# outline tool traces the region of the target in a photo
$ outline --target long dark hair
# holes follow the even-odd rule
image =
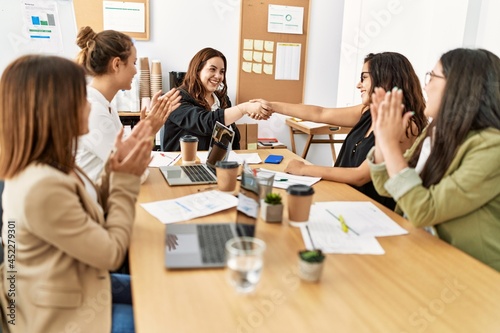
[[[186,90],[197,102],[208,110],[210,110],[210,106],[205,99],[206,91],[200,79],[199,74],[208,60],[215,57],[219,57],[222,59],[227,73],[227,64],[226,57],[218,50],[211,48],[204,48],[196,53],[190,62],[189,66],[180,89]],[[221,103],[221,108],[228,108],[227,99],[227,91],[226,74],[224,76],[222,89],[215,92]]]
[[[437,116],[429,126],[427,135],[432,137],[432,149],[421,173],[423,184],[427,188],[441,180],[452,161],[459,147],[463,143],[470,131],[492,128],[500,129],[500,60],[495,54],[483,49],[470,49],[458,48],[443,54],[440,60],[446,80],[443,96]],[[410,166],[415,165],[421,150],[422,142],[414,154]]]
[[[391,91],[395,86],[403,90],[403,103],[406,109],[402,112],[414,111],[415,113],[410,120],[416,125],[417,133],[413,133],[413,129],[410,122],[407,128],[406,137],[414,136],[418,136],[423,130],[427,124],[427,119],[424,114],[425,106],[425,101],[419,79],[414,70],[413,67],[407,58],[401,54],[394,52],[385,52],[376,54],[370,53],[365,57],[364,62],[368,64],[370,77],[372,81],[371,91],[368,93],[371,97],[376,87],[381,87],[386,91]]]

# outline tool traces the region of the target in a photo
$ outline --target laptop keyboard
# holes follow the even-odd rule
[[[203,263],[220,263],[225,261],[225,243],[230,239],[234,237],[231,228],[229,224],[208,224],[204,225],[197,225],[198,237],[201,250]]]
[[[198,164],[199,165],[191,165],[181,166],[181,169],[187,174],[191,181],[195,182],[206,181],[216,181],[216,180],[213,175],[208,172],[206,168],[202,165]]]

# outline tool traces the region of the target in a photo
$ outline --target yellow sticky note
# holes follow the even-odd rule
[[[264,62],[271,63],[273,62],[273,53],[265,52],[264,51],[263,58]]]
[[[272,52],[274,51],[274,41],[265,41],[264,43],[264,47],[265,51]]]
[[[271,64],[264,64],[263,66],[263,70],[265,74],[272,75],[273,73],[273,65]]]
[[[248,50],[244,50],[243,53],[243,59],[246,61],[250,61],[251,63],[253,55],[253,51]]]
[[[264,41],[262,40],[254,40],[254,49],[258,51],[263,51],[264,45]]]
[[[254,73],[261,74],[262,72],[262,64],[254,63],[253,64],[252,70]]]
[[[243,62],[242,65],[242,69],[244,72],[251,73],[252,69],[252,63],[250,62]]]
[[[244,49],[248,50],[252,50],[253,48],[253,39],[244,39],[243,48]]]
[[[262,52],[254,51],[253,54],[253,61],[258,62],[262,62],[262,56],[263,56]]]

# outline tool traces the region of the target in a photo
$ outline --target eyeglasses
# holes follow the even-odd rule
[[[432,72],[428,72],[425,74],[425,78],[424,81],[425,85],[429,84],[429,82],[433,79],[431,78],[437,77],[435,78],[447,79],[443,76],[441,76],[436,74]]]
[[[371,73],[369,72],[361,72],[360,79],[360,81],[362,84],[365,78],[364,75],[367,74]]]

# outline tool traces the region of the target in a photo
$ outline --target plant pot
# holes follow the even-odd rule
[[[322,274],[324,263],[325,262],[309,262],[299,259],[299,269],[298,274],[301,279],[310,282],[318,282]]]
[[[271,205],[263,201],[262,200],[261,211],[261,218],[265,220],[267,222],[280,222],[282,221],[283,209],[283,204],[273,205]]]

